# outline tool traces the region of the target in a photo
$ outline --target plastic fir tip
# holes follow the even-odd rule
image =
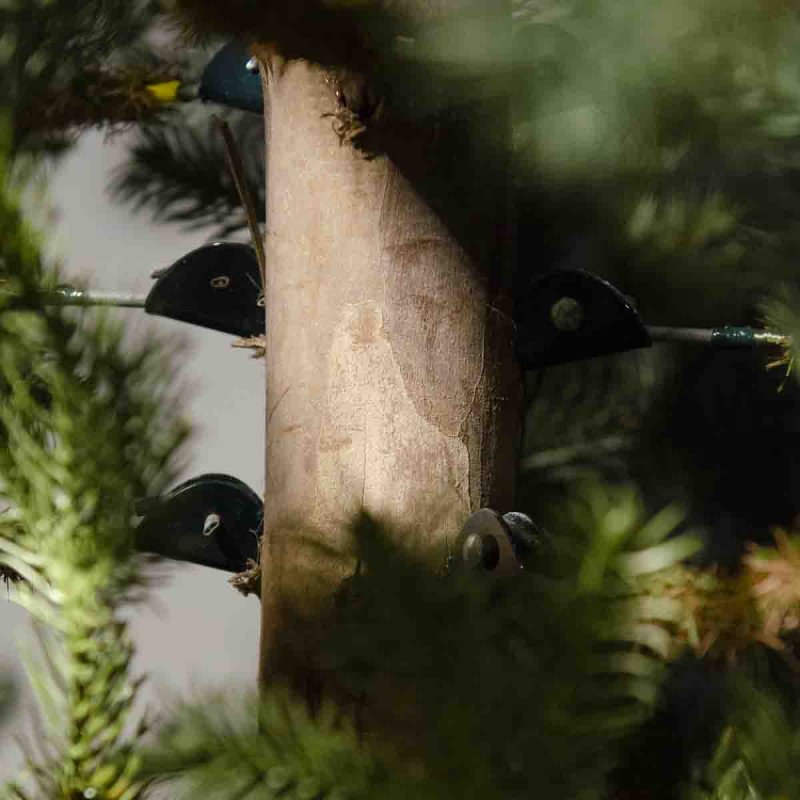
[[[166,104],[175,102],[181,99],[179,95],[179,91],[181,86],[181,81],[173,80],[150,85],[146,86],[146,90],[159,102]]]

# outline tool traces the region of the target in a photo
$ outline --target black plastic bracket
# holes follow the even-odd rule
[[[249,568],[248,560],[257,561],[263,517],[263,503],[256,493],[240,480],[226,474],[203,474],[181,484],[163,496],[139,501],[134,506],[135,513],[143,518],[139,524],[136,533],[138,549],[172,559],[239,573]]]
[[[216,242],[198,248],[179,259],[169,267],[156,273],[157,279],[146,298],[145,309],[148,313],[173,319],[243,337],[259,336],[265,333],[265,316],[260,271],[254,250],[248,245],[238,243]]]
[[[497,575],[512,575],[523,569],[526,562],[542,545],[544,538],[543,533],[528,516],[519,512],[510,512],[503,515],[489,508],[482,508],[468,517],[456,542],[455,561],[475,571]]]
[[[532,369],[650,346],[651,339],[630,299],[605,280],[583,270],[558,270],[535,280],[521,297],[517,317],[517,354],[523,369]]]
[[[201,100],[216,103],[261,115],[263,111],[263,92],[260,74],[246,46],[237,42],[232,42],[225,45],[217,51],[203,71],[198,93]]]

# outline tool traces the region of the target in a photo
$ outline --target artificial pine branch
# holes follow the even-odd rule
[[[174,478],[186,430],[171,383],[169,353],[154,341],[124,348],[121,330],[107,319],[72,315],[63,308],[49,307],[14,313],[7,308],[13,298],[32,298],[59,280],[55,271],[45,265],[39,253],[38,238],[24,222],[16,189],[7,179],[0,188],[0,263],[4,277],[0,321],[0,492],[10,505],[0,519],[0,560],[7,574],[20,576],[11,589],[12,597],[52,631],[47,650],[50,677],[37,683],[46,689],[41,701],[58,711],[48,732],[47,762],[28,764],[41,798],[71,800],[77,797],[132,799],[139,796],[138,759],[126,734],[138,683],[129,675],[132,650],[125,622],[118,617],[119,604],[139,591],[144,582],[133,546],[133,499],[159,491]],[[12,783],[7,794],[22,799],[30,797],[26,787]]]
[[[588,471],[606,480],[625,480],[632,476],[633,456],[639,443],[639,434],[665,373],[665,354],[643,350],[550,367],[526,375],[526,413],[519,474],[520,503],[534,519],[559,492]]]
[[[0,83],[0,99],[14,126],[13,146],[15,150],[59,152],[68,146],[70,139],[62,133],[63,128],[76,124],[96,123],[103,119],[103,100],[107,102],[109,121],[115,122],[131,116],[133,108],[142,109],[127,89],[125,102],[121,101],[119,86],[130,84],[130,78],[137,73],[158,74],[153,68],[154,53],[146,40],[159,15],[153,0],[90,0],[77,5],[71,0],[33,0],[25,3],[13,3],[0,9],[0,27],[3,31],[4,45],[0,57],[3,79]],[[90,87],[89,76],[104,83],[103,91]]]
[[[17,134],[22,140],[38,134],[75,133],[91,127],[109,126],[112,130],[128,123],[156,122],[164,113],[164,105],[147,87],[152,84],[180,79],[177,69],[164,66],[155,69],[141,68],[124,68],[114,69],[86,66],[70,83],[60,86],[43,88],[20,112],[16,120]]]
[[[774,289],[766,299],[762,301],[760,308],[764,326],[772,329],[785,331],[789,336],[790,345],[771,362],[767,364],[768,369],[782,369],[787,377],[794,372],[793,378],[798,379],[798,373],[793,370],[800,341],[800,320],[797,309],[800,308],[800,291],[796,285],[785,283]]]
[[[678,649],[688,646],[700,657],[713,656],[732,661],[756,645],[762,645],[782,653],[788,659],[795,662],[791,650],[786,648],[785,639],[794,633],[800,624],[800,538],[791,539],[784,531],[776,531],[776,548],[751,546],[739,572],[726,574],[714,568],[701,569],[678,566],[649,582],[645,590],[652,597],[678,603],[680,610],[675,631],[674,646]]]
[[[411,797],[432,800],[445,796],[417,769],[393,762],[374,748],[360,741],[351,723],[331,706],[326,706],[311,717],[301,701],[274,689],[259,700],[253,697],[212,696],[180,707],[145,755],[143,775],[149,775],[154,785],[167,783],[172,797],[183,798],[202,796],[206,800],[282,797],[322,800],[381,798],[387,800],[404,800]]]
[[[631,547],[647,545],[643,550],[618,554],[613,569],[624,582],[626,596],[641,607],[645,617],[650,613],[652,641],[666,660],[675,660],[688,649],[699,657],[720,659],[730,663],[758,646],[770,648],[795,664],[792,648],[787,645],[800,626],[800,534],[782,529],[773,530],[775,546],[749,545],[738,570],[726,570],[683,563],[691,553],[689,540],[685,540],[687,549],[682,551],[681,541],[665,538],[680,526],[682,515],[677,507],[668,507],[653,516],[631,536]],[[590,531],[588,520],[573,515],[580,506],[574,500],[563,501],[568,512],[555,515],[558,534],[567,525],[579,525]],[[628,513],[643,517],[643,510],[635,499],[628,499]],[[593,533],[594,547],[603,550],[603,533]],[[625,513],[620,505],[613,513]]]
[[[178,112],[175,122],[161,126],[143,128],[137,140],[131,148],[130,157],[116,172],[111,187],[114,197],[132,204],[135,210],[149,208],[156,222],[178,222],[190,229],[214,225],[216,237],[223,238],[247,225],[237,192],[225,164],[225,152],[218,132],[210,121],[202,127],[187,113]],[[243,153],[246,179],[255,198],[255,203],[262,222],[265,209],[263,122],[252,114],[231,114],[232,126]]]
[[[727,720],[714,754],[706,768],[681,796],[688,800],[782,800],[796,797],[800,792],[800,772],[797,765],[800,752],[800,738],[798,734],[798,709],[796,697],[787,697],[768,676],[768,672],[756,662],[741,673],[730,677],[727,682],[728,709]]]

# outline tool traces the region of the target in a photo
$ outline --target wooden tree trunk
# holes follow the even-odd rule
[[[503,512],[512,509],[521,408],[521,381],[514,354],[509,284],[511,246],[507,174],[487,176],[471,151],[463,117],[451,126],[440,120],[394,142],[397,159],[383,155],[370,160],[336,135],[330,114],[338,109],[332,75],[304,61],[286,61],[256,48],[262,66],[267,126],[266,340],[267,412],[265,524],[263,553],[261,679],[266,682],[297,666],[299,637],[290,629],[327,602],[352,561],[336,564],[298,542],[305,536],[345,551],[347,526],[361,507],[398,528],[409,544],[442,561],[469,512],[488,505]],[[470,118],[474,124],[507,131],[507,117],[494,110]]]

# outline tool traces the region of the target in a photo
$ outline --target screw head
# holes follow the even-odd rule
[[[575,332],[580,329],[583,324],[585,316],[583,305],[573,297],[565,296],[560,298],[551,306],[550,313],[550,319],[555,328],[562,332]]]
[[[519,512],[509,512],[503,515],[503,519],[509,527],[511,534],[512,545],[514,552],[520,563],[524,565],[529,558],[547,551],[548,545],[548,537],[545,531],[535,524],[528,515]]]
[[[472,571],[500,576],[515,573],[520,566],[515,556],[509,527],[498,513],[488,508],[483,508],[471,514],[465,523],[455,545],[455,557],[458,563]]]
[[[203,536],[210,536],[218,530],[221,524],[221,519],[218,513],[211,513],[205,519],[203,527]]]

